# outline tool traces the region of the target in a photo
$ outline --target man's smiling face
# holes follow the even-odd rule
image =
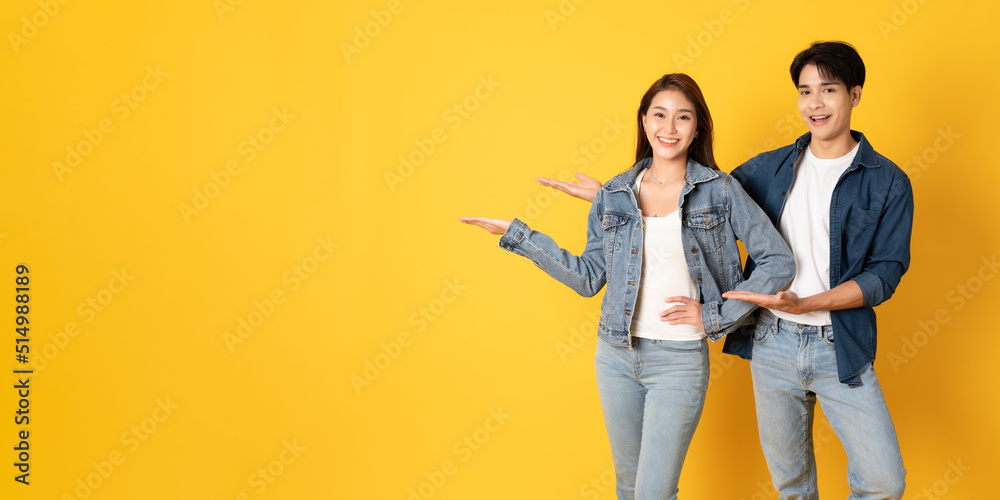
[[[797,87],[799,92],[798,103],[799,112],[813,136],[813,140],[824,141],[835,141],[850,133],[851,110],[860,103],[861,89],[859,85],[849,90],[842,81],[822,76],[817,66],[809,63],[801,71]]]

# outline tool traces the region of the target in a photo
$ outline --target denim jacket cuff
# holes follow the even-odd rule
[[[720,318],[719,309],[722,303],[715,301],[711,301],[702,305],[702,325],[705,332],[711,336],[719,332],[720,328],[719,324]]]
[[[869,272],[863,272],[852,278],[861,288],[863,296],[863,303],[865,307],[872,307],[883,302],[883,289],[882,280],[876,274]]]
[[[507,251],[511,251],[523,241],[525,237],[525,233],[529,230],[527,225],[523,222],[515,218],[511,223],[507,230],[501,237],[499,241],[499,246]]]

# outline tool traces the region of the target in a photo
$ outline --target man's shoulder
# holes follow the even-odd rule
[[[902,187],[909,188],[910,184],[910,179],[903,169],[891,160],[872,148],[869,143],[870,152],[870,156],[876,168],[869,170],[888,182],[890,188],[898,189]]]
[[[788,163],[788,158],[796,151],[797,145],[797,141],[785,146],[772,150],[760,153],[746,161],[731,172],[731,175],[744,185],[752,183],[757,176],[766,172],[772,175],[783,165]]]
[[[904,170],[891,160],[885,156],[873,150],[873,154],[875,161],[880,167],[884,169],[885,173],[894,177],[899,176],[906,177],[908,178]]]
[[[761,163],[765,163],[778,161],[782,161],[790,155],[798,146],[798,142],[797,141],[769,151],[765,151],[757,155],[749,161],[755,161]]]

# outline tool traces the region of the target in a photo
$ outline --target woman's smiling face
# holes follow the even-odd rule
[[[643,117],[643,129],[652,148],[654,157],[666,160],[686,159],[689,149],[697,134],[697,119],[694,104],[679,90],[668,89],[658,92],[654,97],[647,112]]]

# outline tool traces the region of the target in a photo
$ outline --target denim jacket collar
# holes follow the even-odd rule
[[[870,168],[877,168],[881,166],[877,160],[874,149],[867,140],[863,133],[852,130],[850,132],[852,136],[860,145],[859,150],[854,160],[848,170],[854,170],[858,165]],[[796,140],[795,144],[796,158],[811,141],[811,132],[807,132]]]
[[[649,168],[652,162],[652,158],[645,158],[637,163],[630,169],[621,175],[615,177],[604,185],[603,189],[610,192],[622,191],[631,188],[634,184],[639,172],[644,169]],[[686,185],[683,190],[685,194],[692,189],[695,184],[717,178],[719,176],[718,171],[710,169],[691,159],[688,159],[687,168],[685,175]]]

